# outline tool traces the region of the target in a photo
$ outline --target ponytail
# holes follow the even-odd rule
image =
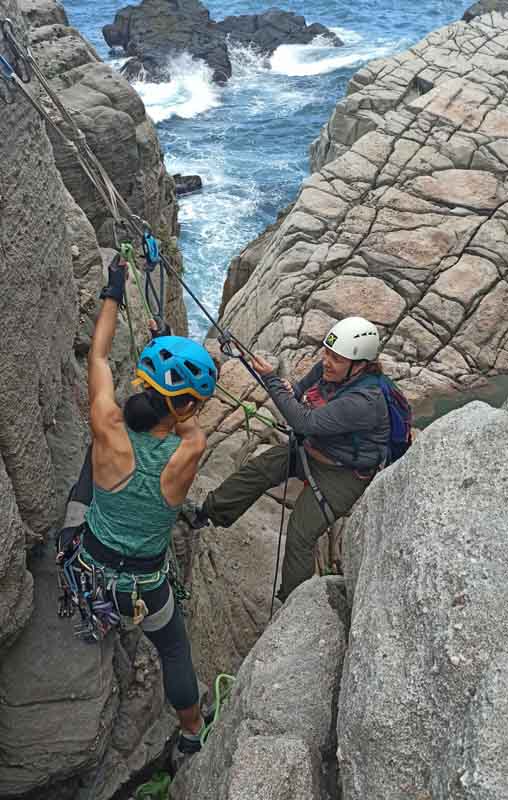
[[[163,419],[169,415],[169,410],[164,397],[150,386],[142,392],[131,396],[125,401],[123,412],[125,424],[134,432],[148,432],[154,427]]]

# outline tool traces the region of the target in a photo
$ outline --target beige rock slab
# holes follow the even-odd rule
[[[300,340],[304,343],[308,343],[320,345],[329,330],[337,320],[317,309],[312,309],[306,313],[300,333]]]
[[[463,206],[477,210],[494,209],[506,199],[506,192],[496,177],[490,173],[477,170],[465,170],[451,169],[441,171],[430,176],[423,176],[415,179],[412,183],[412,189],[428,199],[452,205]]]
[[[434,291],[442,296],[458,301],[467,308],[478,295],[485,293],[492,287],[498,278],[498,273],[494,265],[489,261],[473,255],[465,254],[460,258],[458,262],[440,275],[433,287]]]
[[[419,111],[424,109],[428,113],[446,120],[467,130],[477,130],[485,115],[485,109],[480,107],[489,97],[488,93],[477,85],[461,78],[446,80],[426,94],[412,101],[409,106],[413,110]]]
[[[376,323],[389,325],[396,323],[405,308],[405,303],[402,297],[378,278],[345,276],[337,278],[329,288],[313,293],[309,305],[330,314],[335,319],[355,315],[364,316]]]
[[[500,281],[497,286],[484,297],[469,320],[462,328],[459,335],[455,337],[454,342],[462,352],[470,355],[475,361],[480,370],[490,369],[495,365],[497,353],[508,333],[508,316],[506,312],[508,305],[508,284],[504,281]]]

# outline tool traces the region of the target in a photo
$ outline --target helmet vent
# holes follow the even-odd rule
[[[142,364],[150,369],[150,371],[155,372],[155,367],[154,363],[152,359],[148,357],[144,357],[141,362]]]
[[[185,359],[184,364],[194,376],[199,376],[201,373],[201,371],[196,365],[191,362]]]
[[[176,369],[172,368],[171,367],[170,373],[171,377],[171,381],[173,385],[182,383],[183,379],[180,373]]]
[[[160,352],[160,356],[165,360],[172,358],[173,354],[169,351],[166,349],[161,349]]]

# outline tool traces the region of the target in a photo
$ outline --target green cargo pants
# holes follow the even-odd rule
[[[215,490],[208,494],[203,507],[213,524],[223,527],[229,527],[267,490],[285,482],[288,458],[288,446],[278,444],[248,462],[228,478]],[[297,500],[288,522],[285,553],[282,568],[282,578],[278,596],[283,603],[298,585],[312,576],[314,571],[314,550],[317,541],[329,526],[310,486],[306,485]],[[308,455],[311,473],[337,518],[347,513],[369,484],[370,479],[362,480],[352,470],[322,463]],[[291,459],[289,476],[305,479],[299,456],[295,453]]]

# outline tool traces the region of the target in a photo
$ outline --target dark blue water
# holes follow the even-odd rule
[[[232,52],[233,78],[223,90],[212,85],[207,68],[184,57],[170,63],[171,82],[164,84],[136,84],[152,117],[156,121],[170,171],[201,174],[205,187],[203,193],[183,199],[180,204],[181,242],[187,279],[213,314],[219,305],[225,272],[230,259],[277,217],[277,212],[291,201],[308,170],[308,148],[344,91],[348,81],[364,62],[405,49],[433,30],[460,18],[468,4],[466,0],[402,0],[396,3],[379,0],[312,0],[281,0],[277,2],[257,0],[211,0],[207,3],[213,18],[220,19],[228,14],[255,13],[273,5],[305,15],[307,22],[321,22],[337,31],[347,46],[336,50],[319,41],[307,46],[280,47],[268,64],[249,52],[239,49]],[[100,27],[113,19],[115,11],[127,3],[117,0],[63,0],[72,23],[82,31],[106,59],[108,55]],[[192,334],[201,336],[207,329],[207,323],[193,305],[188,305]]]

